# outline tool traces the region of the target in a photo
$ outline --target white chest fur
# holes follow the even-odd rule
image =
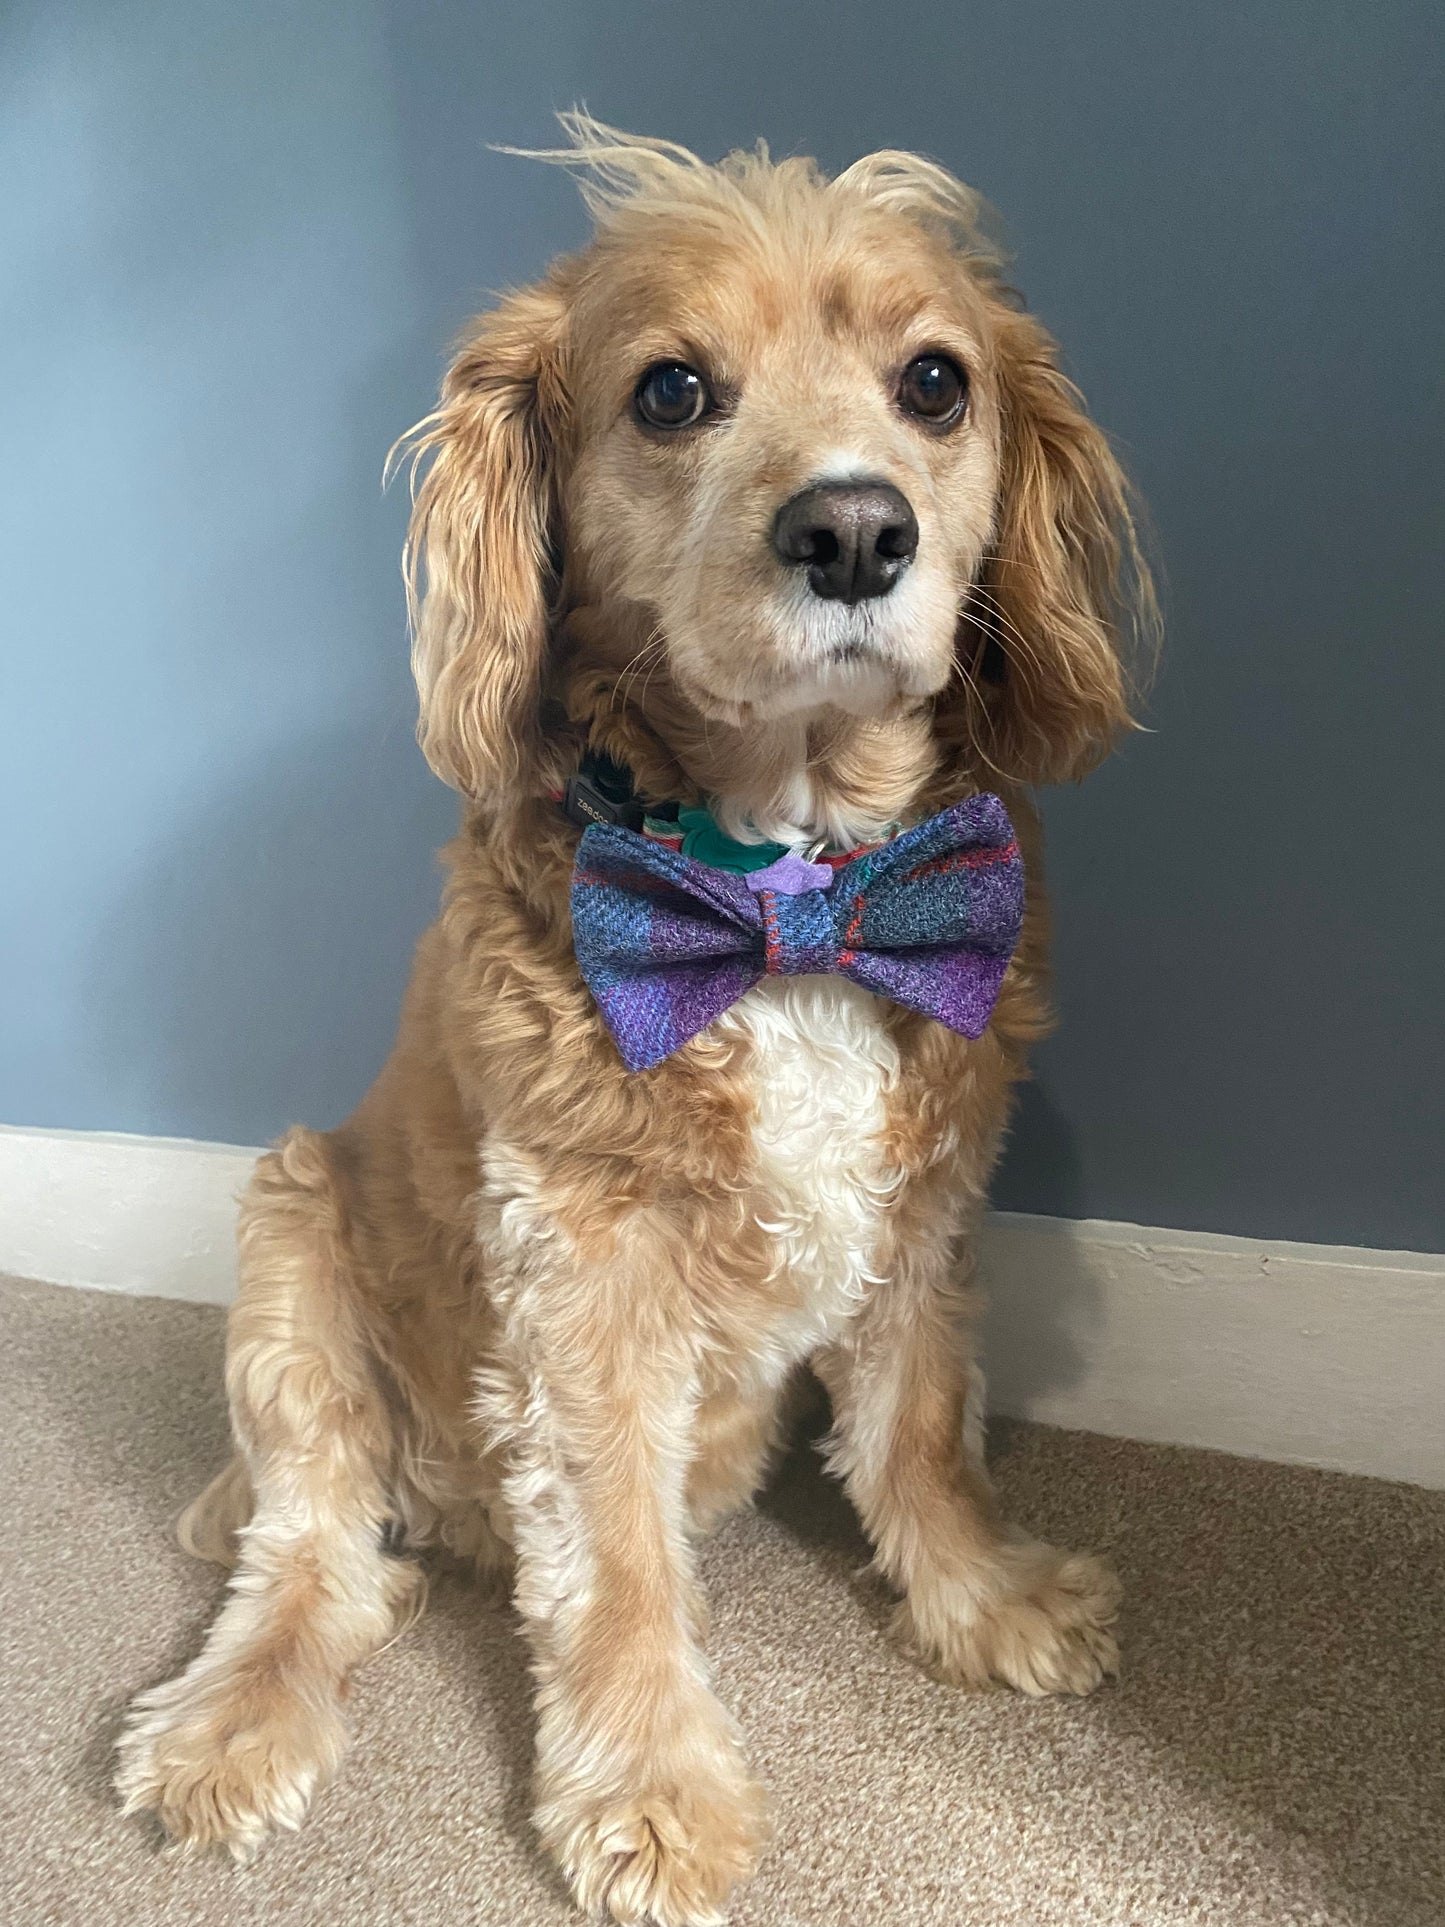
[[[757,1218],[769,1235],[779,1284],[780,1317],[771,1337],[769,1365],[782,1371],[839,1331],[874,1278],[880,1217],[900,1178],[886,1163],[882,1143],[886,1094],[898,1071],[897,1050],[881,1021],[882,1007],[871,995],[840,977],[767,978],[741,1000],[723,1022],[744,1027],[752,1038],[757,1107],[755,1137],[760,1199]]]

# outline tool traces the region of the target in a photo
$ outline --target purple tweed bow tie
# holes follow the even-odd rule
[[[714,1021],[766,974],[841,974],[870,991],[924,1013],[971,1039],[983,1033],[1023,921],[1024,871],[1011,824],[1000,798],[984,793],[960,803],[839,867],[820,889],[828,869],[790,856],[749,877],[718,869],[618,825],[592,825],[580,839],[570,895],[577,961],[630,1071],[655,1066]]]

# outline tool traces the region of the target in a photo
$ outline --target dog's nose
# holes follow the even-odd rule
[[[904,495],[888,482],[872,481],[855,484],[820,484],[796,494],[777,512],[771,533],[774,550],[785,564],[806,568],[810,585],[817,596],[854,603],[888,593],[917,551],[919,534],[916,516]]]

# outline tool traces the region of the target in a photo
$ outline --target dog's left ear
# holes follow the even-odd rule
[[[420,701],[418,738],[429,762],[441,779],[492,808],[536,785],[539,769],[539,709],[557,557],[560,552],[556,466],[564,396],[560,368],[565,296],[556,274],[536,287],[515,293],[476,323],[462,341],[445,378],[438,408],[408,440],[414,465],[431,458],[414,503],[407,543],[406,568],[413,632],[412,662]]]
[[[1152,646],[1157,616],[1150,574],[1139,550],[1126,479],[1103,434],[1087,415],[1079,392],[1058,368],[1054,342],[1032,316],[1000,304],[995,313],[1001,424],[1001,482],[995,539],[960,631],[969,733],[998,773],[1026,783],[1050,783],[1081,776],[1105,756],[1120,731],[1129,726],[1135,660]]]

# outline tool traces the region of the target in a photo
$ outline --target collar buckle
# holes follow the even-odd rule
[[[562,807],[569,821],[583,828],[591,824],[616,824],[635,831],[642,830],[645,812],[643,802],[634,795],[630,773],[603,757],[591,754],[584,757],[581,768],[568,779],[562,800]]]

